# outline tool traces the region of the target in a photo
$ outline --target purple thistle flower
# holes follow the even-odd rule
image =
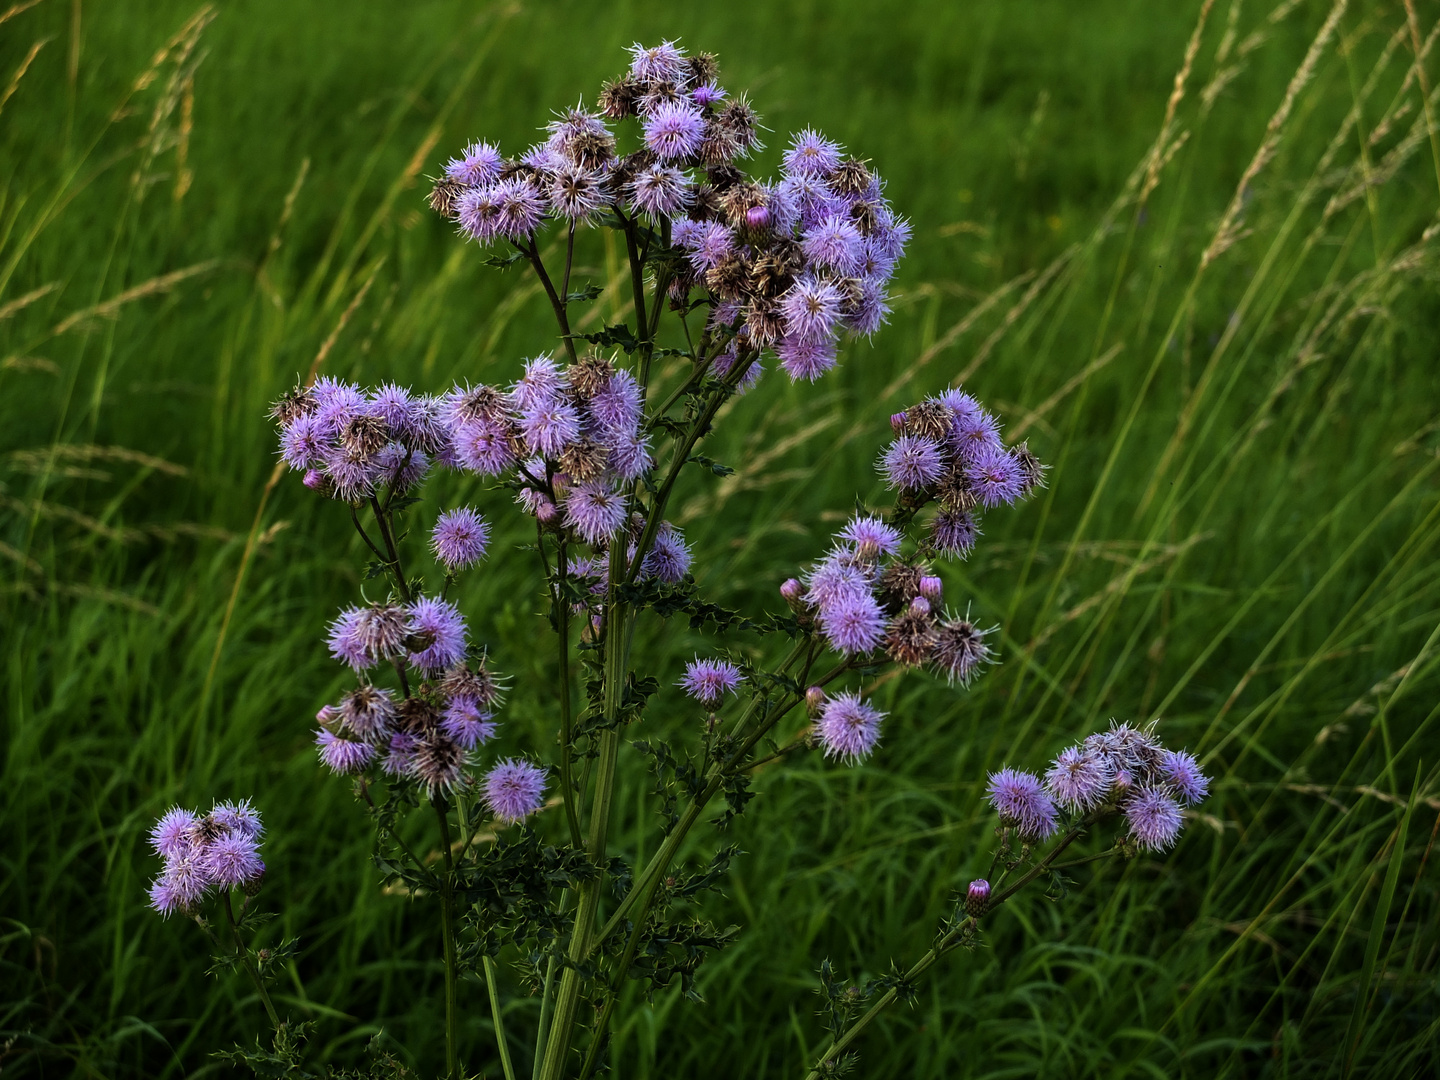
[[[983,406],[970,394],[957,387],[948,389],[926,400],[939,403],[949,411],[953,419],[957,421],[984,414]],[[996,432],[998,442],[998,426]]]
[[[873,334],[887,321],[890,310],[888,298],[883,282],[875,278],[861,278],[860,300],[844,316],[845,325],[854,332],[867,337]]]
[[[1138,790],[1125,803],[1124,812],[1129,828],[1129,834],[1142,849],[1154,852],[1166,850],[1174,844],[1183,826],[1183,817],[1180,805],[1172,796],[1160,789],[1146,787]]]
[[[640,171],[629,186],[629,194],[634,205],[653,221],[657,221],[661,218],[672,217],[690,205],[694,194],[693,188],[685,174],[670,166],[657,165]]]
[[[850,275],[860,270],[864,257],[863,239],[859,231],[844,213],[834,213],[827,216],[802,234],[801,248],[804,255],[810,263],[831,269],[841,274]]]
[[[521,408],[518,415],[519,429],[529,451],[554,459],[566,448],[580,437],[581,426],[579,414],[574,406],[557,394],[553,397],[539,399]]]
[[[546,193],[555,214],[571,222],[580,223],[588,220],[601,210],[607,202],[605,186],[605,174],[600,170],[565,161],[556,168],[549,180]]]
[[[813,382],[835,367],[837,361],[835,340],[831,337],[813,340],[782,337],[775,347],[774,351],[783,369],[794,381],[805,380]]]
[[[502,235],[503,207],[499,193],[494,186],[468,188],[462,192],[456,201],[456,220],[462,232],[481,244],[487,244]]]
[[[353,774],[362,771],[370,762],[374,754],[374,749],[370,744],[341,737],[321,727],[317,731],[315,740],[321,762],[333,771],[343,775]]]
[[[282,429],[280,439],[281,457],[292,470],[304,470],[321,465],[331,447],[323,422],[314,414],[300,414]]]
[[[218,837],[207,846],[202,861],[204,872],[219,888],[228,889],[243,886],[256,880],[264,873],[265,866],[260,856],[256,839],[239,832],[229,832]]]
[[[712,371],[719,378],[730,379],[733,367],[740,361],[735,340],[717,356],[713,364]],[[751,357],[745,361],[747,365],[736,383],[737,393],[743,394],[755,385],[764,373],[764,366],[757,358]]]
[[[167,811],[152,828],[149,837],[151,846],[155,853],[168,860],[181,858],[195,848],[195,830],[201,820],[193,813],[176,806]]]
[[[441,599],[422,596],[406,607],[410,617],[409,630],[411,637],[427,644],[417,652],[413,648],[409,655],[409,663],[413,666],[430,670],[444,669],[458,663],[464,658],[466,645],[466,629],[463,617],[453,605]]]
[[[945,462],[941,447],[931,439],[916,435],[900,435],[881,456],[879,467],[886,479],[888,487],[914,491],[923,490],[936,482],[942,474]]]
[[[247,798],[238,802],[223,802],[214,804],[210,814],[211,819],[223,829],[236,832],[254,838],[261,836],[264,830],[260,816]]]
[[[787,173],[817,176],[822,177],[832,171],[841,161],[842,149],[838,144],[825,138],[811,128],[807,128],[792,137],[791,148],[783,155],[782,166]]]
[[[1025,476],[1020,464],[1008,450],[987,447],[979,450],[972,455],[964,476],[984,507],[990,508],[1003,503],[1012,504],[1023,496],[1025,491]]]
[[[745,212],[745,220],[747,227],[753,230],[763,229],[771,223],[771,213],[768,207],[764,205],[755,205]]]
[[[451,571],[471,565],[484,556],[489,542],[490,528],[481,515],[469,507],[465,507],[443,513],[439,517],[432,533],[431,545],[438,559]]]
[[[644,138],[647,148],[664,161],[684,160],[691,157],[698,151],[705,133],[705,120],[696,106],[682,100],[658,104],[644,121]]]
[[[899,552],[903,537],[900,530],[887,524],[877,517],[856,515],[837,535],[842,539],[849,542],[858,556],[865,560],[875,560],[880,554],[893,556]]]
[[[700,272],[713,268],[735,252],[735,237],[733,231],[721,222],[712,221],[701,224],[689,237],[685,246],[690,250],[690,262],[695,269]]]
[[[690,95],[692,101],[697,105],[703,107],[712,106],[721,102],[727,97],[727,93],[724,89],[713,82],[705,82],[699,84],[692,89]]]
[[[930,523],[930,541],[937,554],[946,557],[965,557],[972,551],[981,532],[973,517],[964,511],[942,509]]]
[[[342,381],[330,376],[322,376],[316,378],[310,388],[314,407],[314,414],[323,420],[332,434],[337,431],[340,423],[365,409],[366,397],[356,384]]]
[[[522,164],[536,171],[538,179],[542,181],[550,176],[567,161],[566,157],[548,142],[533,145],[526,150],[519,159]]]
[[[693,662],[687,663],[685,675],[677,682],[688,695],[710,708],[717,706],[726,692],[735,693],[739,683],[743,681],[743,676],[737,666],[725,660],[702,660],[697,657]]]
[[[362,740],[373,742],[387,735],[396,715],[396,709],[392,694],[389,690],[368,685],[362,685],[342,699],[339,715],[340,725]]]
[[[505,823],[519,822],[543,807],[543,793],[545,785],[545,770],[526,761],[511,758],[502,760],[487,773],[483,782],[483,800],[493,815]]]
[[[429,471],[431,460],[425,453],[417,449],[410,449],[399,443],[392,442],[382,449],[375,459],[376,474],[386,483],[394,486],[397,490],[404,491],[412,489],[418,485]]]
[[[802,174],[793,174],[781,180],[776,189],[777,202],[785,207],[786,218],[793,217],[793,225],[805,228],[817,224],[827,216],[847,213],[847,207],[843,199],[839,198],[820,177]]]
[[[440,731],[462,749],[467,752],[492,739],[498,727],[492,713],[483,710],[474,699],[467,697],[456,697],[449,702],[442,716]]]
[[[546,209],[546,202],[542,191],[534,180],[518,176],[502,181],[494,187],[494,195],[500,206],[497,228],[500,233],[513,240],[522,240],[531,236],[543,221]]]
[[[356,671],[363,670],[377,662],[367,649],[363,631],[365,610],[352,607],[346,609],[330,624],[327,640],[331,656],[347,664]]]
[[[844,599],[859,596],[869,596],[871,589],[871,579],[864,569],[855,565],[846,552],[832,554],[813,568],[807,576],[807,601],[823,609],[827,609]]]
[[[449,160],[445,168],[445,178],[467,186],[489,184],[497,178],[503,165],[503,158],[495,147],[485,141],[476,141],[465,147],[460,157]]]
[[[781,313],[784,319],[786,337],[813,342],[830,340],[833,336],[839,321],[844,298],[839,288],[831,282],[810,277],[801,277],[780,299]]]
[[[374,492],[379,475],[376,460],[369,455],[336,445],[327,452],[323,470],[332,484],[338,497],[346,501],[353,502],[366,498]]]
[[[408,390],[393,383],[385,383],[370,394],[368,404],[369,411],[383,420],[386,426],[395,438],[404,439],[411,427],[411,417],[417,403]]]
[[[982,452],[1004,449],[998,420],[977,404],[973,411],[967,408],[951,408],[954,419],[950,435],[952,445],[965,463],[975,462]],[[975,401],[967,393],[960,396]]]
[[[684,49],[672,41],[662,41],[660,45],[647,48],[635,42],[629,49],[633,59],[628,73],[642,82],[662,81],[680,84],[686,80],[688,68]]]
[[[1117,783],[1120,771],[1127,773],[1127,780],[1131,779],[1130,774],[1139,774],[1143,777],[1153,769],[1161,764],[1163,749],[1151,729],[1138,729],[1127,724],[1113,722],[1109,730],[1088,736],[1083,743],[1085,749],[1105,756],[1117,770]]]
[[[540,401],[554,398],[561,395],[567,383],[565,374],[554,360],[545,355],[525,361],[523,376],[512,386],[511,395],[514,408],[519,410],[528,408]]]
[[[643,574],[657,579],[666,584],[674,584],[683,580],[692,563],[692,555],[680,530],[668,522],[662,522],[658,528],[650,550],[642,561],[641,568]]]
[[[829,698],[823,703],[817,725],[817,734],[827,757],[837,756],[855,762],[869,755],[879,740],[881,722],[886,715],[861,699],[857,693],[845,692]]]
[[[638,382],[633,374],[623,369],[613,373],[605,384],[590,399],[588,406],[591,415],[599,426],[606,430],[632,433],[637,430],[642,415],[643,401]]]
[[[204,896],[211,884],[199,859],[193,856],[184,856],[168,862],[162,874],[157,877],[150,889],[151,906],[163,915],[167,916],[177,911],[189,913]]]
[[[516,459],[506,427],[498,423],[482,420],[476,420],[457,424],[453,429],[454,449],[457,462],[463,467],[481,475],[492,476],[501,474],[515,465]]]
[[[654,465],[647,438],[626,433],[613,435],[606,442],[609,453],[610,467],[621,480],[632,481],[638,478]]]
[[[871,652],[883,639],[885,631],[885,616],[877,601],[868,593],[841,596],[831,603],[821,607],[819,618],[820,628],[830,645],[843,653],[860,654]]]
[[[990,775],[987,790],[990,802],[999,815],[1003,824],[1016,827],[1024,838],[1037,840],[1045,840],[1058,829],[1057,810],[1043,790],[1039,779],[1029,773],[1006,768]]]
[[[565,524],[576,531],[585,541],[597,546],[620,530],[626,520],[626,504],[624,496],[602,481],[577,485],[571,489],[565,500]]]
[[[577,106],[557,113],[557,119],[548,123],[545,128],[550,137],[547,144],[554,150],[566,154],[576,140],[592,137],[606,138],[611,135],[609,127],[601,116]]]
[[[867,239],[871,242],[877,255],[894,263],[902,257],[905,248],[912,235],[912,227],[906,219],[898,217],[887,207],[881,213],[875,228]]]
[[[388,776],[397,777],[413,774],[416,750],[418,746],[417,740],[410,734],[399,731],[391,736],[386,755],[382,763],[382,769]]]
[[[1113,781],[1114,767],[1102,756],[1088,752],[1079,747],[1069,747],[1060,753],[1045,776],[1045,783],[1051,795],[1064,807],[1074,813],[1082,813],[1101,803],[1107,794]]]
[[[946,675],[948,681],[967,685],[981,664],[991,662],[992,654],[984,639],[986,633],[967,620],[958,619],[945,621],[936,630],[935,643],[930,659],[938,671]]]
[[[1190,806],[1196,805],[1205,799],[1209,792],[1209,780],[1203,773],[1196,759],[1187,752],[1166,750],[1161,753],[1159,766],[1157,770],[1159,780],[1175,792],[1181,801]]]

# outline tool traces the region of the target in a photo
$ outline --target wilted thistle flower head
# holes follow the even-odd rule
[[[157,821],[149,836],[152,849],[165,860],[163,869],[149,889],[151,907],[166,916],[176,912],[192,914],[211,890],[256,886],[266,869],[259,853],[259,839],[263,832],[260,816],[247,800],[237,803],[219,803],[205,816],[174,806]]]

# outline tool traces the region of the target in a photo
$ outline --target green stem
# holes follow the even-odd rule
[[[397,588],[402,600],[408,604],[413,598],[409,584],[404,574],[388,511],[383,509],[373,494],[368,500],[389,557],[387,563],[396,582]]]
[[[559,966],[559,952],[552,952],[548,962],[541,995],[540,1012],[531,1078],[538,1077],[541,1067],[550,1024],[553,1005],[552,992],[556,972]],[[562,891],[558,910],[565,910],[566,893]]]
[[[557,552],[557,584],[555,600],[559,641],[558,655],[561,726],[560,769],[563,800],[572,845],[579,847],[582,836],[576,805],[578,796],[573,783],[572,712],[569,643],[570,606],[565,589],[568,570],[565,540],[561,538]]]
[[[516,245],[518,250],[529,259],[551,303],[554,314],[561,332],[562,341],[572,363],[576,363],[578,359],[569,324],[566,302],[558,295],[541,259],[538,249],[532,238],[527,248]]]
[[[898,995],[898,988],[891,987],[872,1006],[820,1054],[816,1064],[806,1073],[806,1080],[819,1080],[823,1065],[844,1052],[853,1041]],[[965,932],[977,923],[976,917],[969,916],[950,931],[918,960],[906,973],[905,982],[910,983],[921,976],[942,956],[957,946]],[[991,900],[990,911],[1002,903],[1047,870],[1053,860],[1071,844],[1083,831],[1083,824],[1071,830],[1044,859],[1010,888]]]
[[[457,1041],[458,1019],[458,969],[455,930],[454,887],[454,862],[451,850],[450,830],[446,804],[442,798],[432,801],[439,824],[445,872],[440,881],[440,891],[442,907],[442,931],[445,967],[445,1031],[447,1074],[448,1080],[461,1080]]]
[[[625,568],[625,548],[618,542],[611,544],[605,620],[605,642],[604,727],[600,735],[594,796],[587,839],[587,851],[592,866],[598,871],[595,878],[580,885],[575,922],[569,949],[570,960],[579,961],[590,953],[605,876],[609,824],[619,746],[624,680],[628,670],[629,614],[618,594]],[[582,979],[574,963],[566,966],[557,996],[554,1014],[540,1074],[541,1080],[558,1080],[565,1069]]]
[[[516,1080],[516,1076],[510,1056],[509,1047],[499,1000],[495,961],[488,954],[483,957],[483,966],[487,983],[493,1022],[503,1070],[506,1080]]]
[[[240,961],[256,990],[273,1028],[278,1031],[281,1025],[278,1015],[258,972],[251,959],[248,948],[243,944],[233,912],[229,890],[225,890],[223,906],[235,948],[235,955]]]

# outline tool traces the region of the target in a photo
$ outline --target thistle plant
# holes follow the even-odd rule
[[[281,458],[351,521],[368,554],[366,597],[336,614],[324,633],[329,655],[354,673],[354,687],[318,710],[314,735],[320,763],[350,780],[377,830],[376,859],[385,882],[436,908],[444,970],[445,1076],[469,1076],[457,1039],[462,1012],[482,1007],[461,987],[464,974],[484,981],[506,1080],[587,1077],[607,1067],[607,1035],[627,980],[696,997],[698,967],[737,935],[698,914],[738,852],[731,844],[697,855],[702,817],[723,830],[745,811],[757,766],[817,754],[838,769],[878,753],[887,715],[867,696],[867,681],[891,666],[928,671],[964,688],[997,658],[990,635],[959,602],[948,604],[936,561],[966,558],[978,542],[983,514],[1020,502],[1045,483],[1045,468],[1025,444],[1006,445],[999,420],[969,393],[955,387],[897,412],[875,468],[894,494],[892,506],[857,510],[812,562],[778,585],[775,611],[742,615],[699,595],[688,540],[666,515],[681,474],[725,471],[699,451],[727,401],[758,386],[772,361],[793,382],[814,382],[837,364],[842,337],[869,337],[887,320],[889,280],[910,234],[871,166],[809,128],[791,137],[778,179],[753,178],[742,167],[765,130],[749,100],[722,87],[715,58],[665,44],[634,48],[630,69],[602,89],[596,109],[562,109],[540,143],[511,158],[484,140],[466,145],[435,182],[429,205],[501,268],[526,264],[551,303],[559,344],[518,364],[506,386],[466,382],[432,394],[387,383],[367,388],[321,376],[275,403]],[[1080,861],[1168,848],[1207,785],[1192,757],[1163,748],[1152,730],[1117,724],[1060,753],[1043,777],[1005,767],[987,787],[999,821],[989,872],[963,890],[921,960],[862,987],[821,968],[822,1014],[832,1039],[808,1075],[837,1075],[851,1063],[850,1042],[948,951],[977,943],[982,920],[1035,879],[1059,883],[1062,852],[1115,817],[1125,822],[1114,845]],[[450,596],[461,575],[484,572],[495,519],[523,514],[533,521],[537,592],[548,610],[554,677],[546,738],[532,741],[506,727],[504,661]],[[153,896],[157,909],[197,915],[204,892],[258,881],[254,833],[223,825],[222,807],[202,819],[173,810],[157,827],[156,850],[169,861]],[[579,334],[571,315],[599,291],[571,288],[577,246],[589,229],[614,229],[626,247],[632,316],[622,323]],[[652,770],[660,827],[648,861],[633,865],[611,848],[610,831],[621,754],[633,754]],[[714,643],[677,670],[653,670],[633,646],[641,621],[684,620]],[[503,952],[540,1003],[534,1031],[509,1031],[496,975]],[[484,506],[427,506],[423,485],[439,469],[488,480]],[[284,1040],[253,955],[232,919],[234,945],[278,1029],[270,1067],[299,1068],[296,1040]],[[663,715],[652,700],[663,684],[677,685],[698,707],[700,723]],[[434,819],[435,858],[405,842],[411,814]]]

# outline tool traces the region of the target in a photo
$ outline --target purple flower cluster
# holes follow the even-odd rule
[[[386,487],[404,492],[418,485],[436,460],[454,465],[454,449],[441,398],[416,395],[389,383],[367,393],[355,384],[322,377],[310,385],[294,389],[274,404],[270,413],[279,424],[280,456],[289,467],[303,473],[306,486],[347,502],[361,502]]]
[[[331,655],[358,672],[386,661],[403,659],[415,667],[436,671],[451,667],[464,660],[467,635],[463,617],[455,606],[444,600],[422,596],[407,605],[380,604],[344,609],[329,626],[327,640]]]
[[[164,868],[150,888],[150,905],[164,915],[195,913],[201,900],[214,889],[256,888],[266,868],[259,854],[259,841],[264,829],[259,816],[248,801],[217,803],[208,814],[202,815],[176,807],[163,814],[149,834],[152,850],[164,860]]]
[[[1183,807],[1196,805],[1208,795],[1209,783],[1195,758],[1186,752],[1166,750],[1151,728],[1138,728],[1125,724],[1114,724],[1106,731],[1095,734],[1058,754],[1043,778],[1007,768],[991,775],[988,790],[991,802],[1004,824],[1014,826],[1027,839],[1044,840],[1058,828],[1059,807],[1077,816],[1110,806],[1124,815],[1130,837],[1142,850],[1159,851],[1172,847],[1183,826]]]
[[[808,571],[803,582],[794,578],[782,585],[782,594],[801,620],[813,620],[828,643],[838,651],[858,656],[883,648],[890,658],[909,667],[929,664],[950,679],[968,682],[979,666],[992,658],[983,631],[965,618],[944,616],[939,610],[944,586],[923,562],[901,558],[902,532],[876,517],[856,515],[835,536],[830,553]]]
[[[573,225],[593,222],[607,211],[650,222],[684,257],[668,281],[670,297],[683,306],[693,289],[703,289],[711,303],[710,330],[730,342],[716,361],[716,373],[747,386],[759,373],[758,354],[770,349],[793,379],[813,380],[834,366],[839,332],[873,333],[888,316],[887,286],[911,232],[882,195],[883,183],[861,160],[846,155],[842,147],[808,128],[792,138],[778,181],[755,181],[736,165],[759,145],[760,119],[744,95],[731,96],[718,82],[718,65],[711,54],[689,55],[672,41],[652,47],[634,46],[629,71],[604,86],[595,113],[579,107],[561,111],[547,129],[549,138],[512,160],[488,143],[476,141],[448,163],[430,196],[431,207],[480,244],[506,240],[525,247],[546,219]],[[611,123],[633,118],[640,125],[640,147],[620,155]]]
[[[359,774],[375,766],[388,776],[414,778],[433,795],[469,782],[464,773],[471,751],[493,738],[497,729],[493,708],[500,702],[501,688],[483,660],[473,666],[466,662],[462,650],[433,682],[424,683],[411,695],[398,699],[392,691],[364,683],[343,697],[337,705],[325,705],[317,715],[316,743],[321,762],[339,774]],[[411,658],[436,650],[438,639],[419,653],[411,652]],[[418,633],[409,636],[412,650],[423,644]]]
[[[929,545],[942,557],[965,557],[972,551],[979,532],[975,511],[1016,502],[1044,483],[1044,468],[1025,443],[1007,448],[1001,438],[999,422],[972,396],[955,387],[892,416],[891,425],[896,436],[882,454],[877,465],[890,488],[898,489],[907,505],[917,508],[934,499],[940,507],[930,523]]]

